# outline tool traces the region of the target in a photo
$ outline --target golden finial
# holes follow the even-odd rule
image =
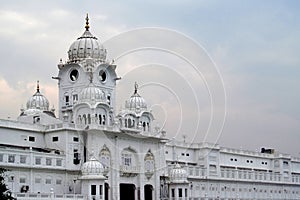
[[[39,79],[37,82],[37,92],[40,92],[39,85]]]
[[[134,93],[137,94],[138,86],[137,82],[135,82],[134,86],[135,90]]]
[[[90,26],[89,25],[89,19],[88,14],[87,12],[86,19],[86,23],[85,27],[86,31],[89,31]]]

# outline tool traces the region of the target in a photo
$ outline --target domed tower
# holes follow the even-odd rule
[[[37,82],[37,86],[36,93],[27,101],[26,106],[26,110],[24,114],[36,111],[38,110],[42,112],[43,111],[49,111],[49,102],[47,98],[43,95],[40,93],[39,82],[38,80]]]
[[[187,179],[188,175],[187,171],[180,166],[181,165],[177,163],[174,167],[174,168],[170,170],[169,176],[170,180],[169,185],[169,189],[170,199],[178,200],[183,199],[189,199],[189,183]]]
[[[54,112],[54,108],[53,107],[50,111],[49,108],[49,102],[47,98],[40,92],[39,81],[37,81],[37,86],[36,91],[28,100],[26,104],[26,109],[22,108],[21,111],[20,115],[18,118],[19,121],[42,124],[49,124],[54,123],[60,121],[56,119]]]
[[[115,89],[117,77],[115,70],[116,70],[116,65],[108,63],[106,59],[107,52],[96,36],[93,35],[90,31],[89,19],[87,14],[85,29],[84,33],[72,43],[68,51],[68,60],[63,64],[62,59],[58,65],[59,72],[58,76],[53,78],[58,80],[59,92],[59,118],[70,123],[75,123],[76,119],[74,115],[74,106],[81,102],[97,101],[106,102],[110,111],[114,114],[115,102]],[[94,80],[92,84],[90,84],[90,79]]]
[[[86,162],[82,165],[81,170],[82,175],[79,179],[81,180],[81,192],[85,197],[87,199],[105,199],[104,194],[105,196],[104,189],[104,181],[107,179],[103,175],[104,168],[102,164],[94,157],[92,156],[89,161]]]
[[[113,117],[114,115],[109,102],[105,95],[105,92],[97,86],[92,82],[92,76],[89,85],[83,89],[79,94],[79,99],[77,103],[73,107],[73,116],[74,122],[77,128],[82,129],[87,127],[97,129],[104,129],[109,126],[113,126]]]
[[[134,86],[134,91],[133,95],[131,95],[130,99],[125,102],[125,107],[118,115],[119,120],[121,129],[129,131],[146,133],[147,134],[151,134],[152,132],[152,122],[154,118],[150,110],[148,110],[146,102],[142,96],[138,93],[138,85],[136,82]]]

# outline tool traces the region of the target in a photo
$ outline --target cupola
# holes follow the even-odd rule
[[[35,110],[48,111],[49,109],[49,102],[47,98],[43,95],[40,93],[39,82],[38,80],[37,82],[37,86],[36,93],[27,101],[26,106],[26,110]]]
[[[186,170],[184,169],[177,163],[174,167],[170,172],[169,178],[170,176],[170,181],[173,183],[183,183],[187,182],[187,177],[188,175]]]
[[[141,97],[138,93],[138,85],[136,82],[134,88],[135,88],[134,93],[130,98],[130,99],[125,102],[125,108],[129,110],[138,111],[143,110],[147,110],[147,106],[146,102],[143,97]]]
[[[81,168],[81,172],[82,174],[81,179],[85,179],[102,178],[106,178],[103,175],[104,169],[103,165],[93,156],[88,161],[83,164]]]
[[[89,30],[90,29],[89,22],[88,14],[87,13],[86,20],[85,30],[82,36],[72,43],[68,51],[68,59],[69,57],[68,63],[75,63],[83,60],[89,58],[93,59],[97,61],[103,62],[106,60],[106,56],[107,52],[105,48],[103,46],[98,40]]]
[[[89,103],[92,105],[99,102],[105,102],[105,94],[100,88],[93,84],[93,77],[91,73],[90,75],[90,81],[89,85],[80,92],[79,97],[79,102],[82,103]]]

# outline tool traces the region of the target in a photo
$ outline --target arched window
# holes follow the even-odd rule
[[[87,119],[88,117],[88,124],[91,124],[91,117],[89,113]]]
[[[86,115],[84,113],[83,118],[84,123],[86,126],[87,122]]]
[[[107,124],[106,123],[106,117],[107,116],[103,115],[103,125]]]
[[[125,127],[127,128],[128,127],[127,123],[127,119],[125,119]]]
[[[129,117],[128,122],[128,128],[131,128],[132,124],[131,126],[131,119]]]
[[[99,124],[102,125],[102,117],[99,113]]]
[[[147,131],[150,131],[149,122],[147,122]]]
[[[146,124],[147,123],[143,122],[143,131],[146,131]]]
[[[100,152],[100,161],[102,164],[104,168],[104,173],[107,174],[109,170],[110,164],[110,152],[108,148],[107,149],[106,145],[104,145]]]
[[[111,103],[111,97],[109,93],[107,96],[107,102],[109,106]]]
[[[109,125],[112,125],[113,124],[112,115],[109,115]]]
[[[78,123],[81,124],[82,123],[82,119],[80,114],[78,117]]]

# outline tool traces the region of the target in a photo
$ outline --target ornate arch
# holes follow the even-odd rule
[[[104,144],[102,148],[99,153],[99,158],[101,159],[99,159],[102,164],[104,168],[104,174],[106,175],[109,171],[111,164],[111,153],[107,146]]]

